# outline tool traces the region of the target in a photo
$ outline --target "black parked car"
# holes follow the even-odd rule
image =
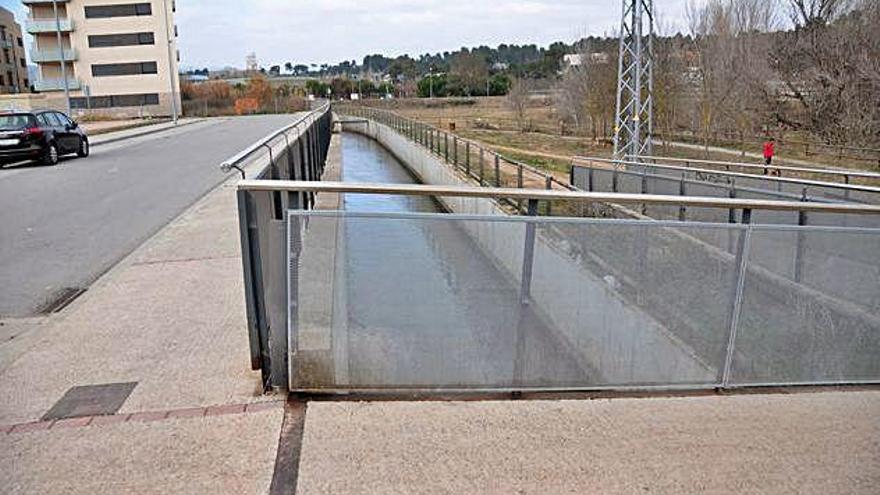
[[[37,160],[47,165],[57,165],[60,156],[75,153],[81,157],[89,156],[89,144],[87,135],[78,124],[63,113],[51,110],[42,111],[0,113],[0,165],[26,160]]]

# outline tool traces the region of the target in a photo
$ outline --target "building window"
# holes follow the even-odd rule
[[[140,16],[147,16],[152,15],[151,7],[151,3],[137,3],[133,4],[121,4],[111,5],[85,6],[85,17],[89,19],[94,18],[108,18],[117,17]]]
[[[0,86],[6,86],[6,83],[4,78],[2,74],[0,74]]]
[[[104,35],[92,35],[88,37],[89,47],[93,48],[106,47],[133,46],[134,45],[154,45],[155,41],[154,34],[150,32],[132,33]]]
[[[17,43],[19,47],[23,47],[23,41],[21,37],[18,37],[17,39]]]
[[[22,68],[26,68],[27,66],[26,59],[24,58],[20,58],[20,65]]]
[[[157,62],[137,62],[135,63],[103,64],[96,64],[91,66],[92,75],[95,77],[121,76],[132,75],[153,74],[157,74]]]
[[[147,94],[111,95],[105,96],[97,96],[89,98],[83,97],[74,97],[70,99],[71,107],[77,109],[82,109],[91,108],[95,109],[104,108],[135,107],[154,105],[159,105],[159,95],[155,93]]]

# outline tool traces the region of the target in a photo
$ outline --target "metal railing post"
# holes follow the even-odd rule
[[[520,295],[522,304],[528,304],[530,296],[532,276],[534,260],[534,252],[536,236],[536,223],[530,220],[526,225],[525,239],[521,283],[521,293]],[[528,199],[528,206],[527,215],[531,217],[537,216],[538,210],[538,200],[534,199]]]
[[[552,176],[547,175],[545,179],[545,189],[550,190],[552,189]],[[546,216],[552,216],[552,201],[548,200],[546,203]]]
[[[471,173],[470,148],[470,141],[466,141],[465,158],[465,166],[466,174],[469,178]]]
[[[453,135],[453,164],[456,169],[459,165],[458,160],[458,140],[457,136]]]
[[[736,283],[730,307],[729,335],[720,382],[720,388],[727,388],[730,383],[739,322],[742,310],[744,287],[751,241],[752,227],[749,225],[751,221],[751,209],[743,209],[742,222],[747,228],[740,234],[735,262],[736,273],[735,278]]]
[[[449,135],[444,130],[444,151],[445,159],[446,163],[449,163]]]
[[[485,182],[484,181],[485,157],[485,150],[481,145],[480,149],[479,168],[479,182],[480,186],[483,186]]]
[[[802,229],[798,229],[797,234],[796,246],[794,260],[794,277],[796,283],[802,283],[804,265],[805,245],[804,233]],[[808,221],[807,214],[804,210],[798,211],[798,225],[801,227],[806,226]],[[802,193],[802,201],[807,203],[807,188],[804,186]]]
[[[682,173],[681,178],[679,184],[679,196],[683,197],[687,196],[686,189],[686,182],[685,173]],[[679,212],[678,216],[680,221],[686,221],[686,207],[683,205],[679,205]]]
[[[517,172],[517,187],[521,189],[524,187],[523,174],[523,168],[522,163],[518,163]],[[522,200],[519,200],[517,206],[517,210],[521,212],[523,207]]]
[[[500,164],[500,158],[498,154],[495,154],[494,167],[495,165],[495,181],[496,187],[501,187]]]

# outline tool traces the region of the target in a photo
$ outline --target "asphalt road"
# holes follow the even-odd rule
[[[225,178],[218,164],[271,132],[294,120],[292,114],[207,120],[170,131],[95,147],[88,159],[66,158],[56,167],[23,165],[0,168],[0,317],[18,317],[38,314],[69,289],[86,288],[102,274]]]

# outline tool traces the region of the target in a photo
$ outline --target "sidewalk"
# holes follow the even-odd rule
[[[175,126],[175,122],[165,122],[128,128],[120,130],[112,131],[91,136],[89,141],[92,146],[98,146],[112,143],[131,138],[143,136],[178,128],[207,120],[202,118],[181,118]]]
[[[25,329],[11,342],[0,346],[0,476],[0,491],[7,493],[211,493],[266,493],[271,479],[283,413],[281,398],[261,395],[259,372],[250,371],[245,319],[234,184],[234,176],[124,260],[63,311]],[[39,421],[72,387],[115,383],[137,383],[116,414],[57,421]]]

